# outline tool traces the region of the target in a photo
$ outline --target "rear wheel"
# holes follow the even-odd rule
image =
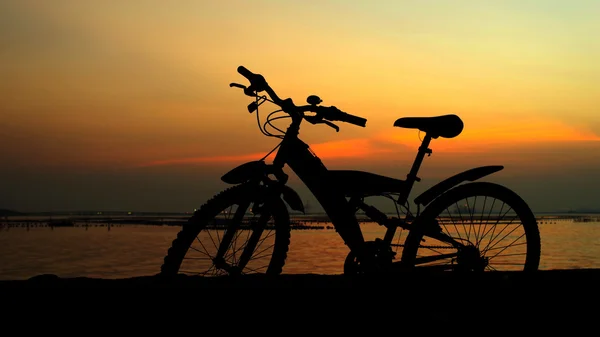
[[[195,212],[178,234],[164,259],[161,269],[161,276],[173,276],[179,274],[199,275],[207,277],[212,276],[251,274],[259,273],[276,275],[281,273],[286,260],[290,238],[290,224],[289,215],[283,201],[277,197],[268,198],[264,192],[268,191],[263,186],[243,184],[228,189],[216,195]]]
[[[540,258],[541,244],[536,218],[524,200],[515,193],[504,186],[487,182],[476,182],[458,186],[442,195],[431,203],[421,214],[422,219],[409,233],[405,242],[402,258],[402,265],[410,267],[428,267],[441,270],[498,271],[534,271],[538,269]],[[462,244],[460,248],[441,239],[436,239],[424,234],[424,228],[440,232]]]

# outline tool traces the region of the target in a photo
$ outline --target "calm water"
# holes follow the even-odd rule
[[[42,274],[55,274],[62,277],[79,277],[118,278],[153,275],[159,271],[164,256],[179,228],[174,226],[123,225],[111,227],[110,231],[105,227],[65,227],[61,228],[35,227],[28,230],[24,227],[14,227],[0,230],[0,279],[25,279]],[[600,268],[600,222],[575,222],[569,220],[539,223],[542,241],[542,253],[540,269]],[[341,239],[333,229],[292,231],[290,250],[284,272],[290,274],[298,273],[341,274],[343,269],[343,263],[348,251]],[[374,238],[381,231],[381,227],[373,224],[363,224],[366,239]]]

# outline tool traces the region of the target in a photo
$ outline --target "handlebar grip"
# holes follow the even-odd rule
[[[342,118],[339,120],[359,126],[365,127],[366,125],[367,120],[364,118],[356,116],[343,112],[342,113]]]
[[[248,79],[249,80],[253,79],[252,78],[255,74],[253,73],[243,66],[239,66],[237,69],[238,73],[242,75]]]
[[[340,121],[352,124],[359,126],[365,127],[367,120],[361,117],[349,114],[338,109],[334,106],[325,108],[325,113],[324,117],[327,119]]]
[[[253,73],[243,66],[239,66],[237,69],[238,73],[239,73],[249,80],[250,86],[244,89],[245,94],[249,96],[255,96],[255,92],[260,92],[266,90],[270,90],[269,95],[274,96],[274,94],[270,88],[266,81],[262,75]]]

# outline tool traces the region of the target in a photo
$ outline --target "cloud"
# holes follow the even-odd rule
[[[249,161],[258,160],[266,155],[266,151],[265,153],[244,154],[240,155],[222,156],[212,156],[194,157],[178,158],[174,159],[158,160],[145,163],[138,165],[143,167],[148,166],[177,165],[196,164],[226,163]]]
[[[591,130],[573,126],[561,121],[537,117],[524,117],[518,120],[512,119],[489,119],[485,121],[476,121],[470,125],[466,123],[463,132],[458,136],[451,139],[439,138],[432,141],[431,146],[439,152],[450,153],[474,153],[489,152],[491,148],[500,148],[511,149],[525,145],[532,147],[538,146],[545,147],[551,144],[568,144],[600,141],[600,136]],[[387,134],[380,137],[391,143],[403,144],[411,147],[418,146],[418,140],[411,141],[402,133]],[[425,135],[421,133],[421,138]]]
[[[331,141],[310,145],[311,150],[320,158],[329,160],[344,159],[369,159],[382,158],[395,152],[390,145],[398,146],[388,142],[376,136],[374,139],[364,139],[360,138],[343,140]],[[249,154],[208,156],[196,157],[189,157],[172,159],[158,160],[145,163],[139,166],[177,165],[200,164],[213,164],[232,163],[259,160],[265,156],[268,152],[260,152]],[[276,154],[272,152],[267,159],[272,160]]]
[[[493,121],[492,125],[475,125],[471,128],[466,128],[460,136],[450,139],[440,138],[433,140],[430,146],[436,153],[448,155],[457,154],[478,154],[494,152],[499,160],[515,161],[523,161],[524,157],[531,159],[531,151],[561,145],[567,145],[572,148],[575,144],[586,144],[600,142],[600,137],[592,131],[574,127],[558,121],[536,118],[525,118],[519,121],[503,120]],[[424,134],[407,136],[406,132],[394,133],[384,132],[369,138],[360,138],[330,141],[310,145],[311,150],[320,158],[329,161],[354,159],[363,161],[378,162],[395,158],[413,160],[413,156],[407,156],[407,151],[412,154],[416,153]],[[206,164],[214,165],[258,160],[264,157],[268,152],[258,152],[247,154],[206,156],[169,159],[161,159],[144,163],[140,166]],[[272,160],[275,154],[271,153],[267,159]],[[513,150],[520,147],[523,151]]]

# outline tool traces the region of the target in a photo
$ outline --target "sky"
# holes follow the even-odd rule
[[[130,1],[4,0],[0,4],[0,208],[27,212],[92,210],[184,212],[195,209],[226,186],[219,178],[234,166],[260,158],[278,144],[278,139],[266,137],[259,131],[256,116],[245,109],[251,99],[228,83],[249,84],[235,69],[240,65],[263,75],[280,96],[304,105],[307,96],[317,94],[325,104],[368,119],[366,128],[338,122],[339,133],[323,125],[303,124],[300,135],[330,169],[355,169],[405,179],[422,136],[418,131],[393,127],[396,118],[456,114],[465,122],[462,134],[455,138],[432,140],[433,155],[426,158],[413,196],[446,177],[477,166],[504,165],[505,169],[485,179],[504,184],[520,194],[536,212],[600,209],[600,85],[599,1],[520,0],[488,1],[465,0],[291,1],[190,1],[134,0]],[[306,202],[314,200],[289,168],[290,183]],[[262,121],[276,107],[265,102],[258,111]]]

